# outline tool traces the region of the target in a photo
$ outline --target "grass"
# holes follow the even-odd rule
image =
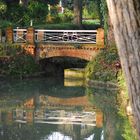
[[[70,23],[60,23],[56,24],[58,23],[49,24],[45,23],[47,24],[43,23],[45,24],[38,24],[34,25],[35,28],[44,29],[56,29],[71,30],[69,29],[74,30],[82,29],[80,28],[76,25],[72,23],[68,22]],[[93,29],[91,30],[96,29],[100,27],[100,22],[97,18],[97,20],[86,20],[82,22],[83,28],[84,29],[88,30]]]
[[[60,29],[66,30],[71,29],[75,30],[73,29],[78,29],[78,26],[74,24],[70,23],[63,23],[53,24],[49,24],[45,23],[47,24],[40,24],[34,25],[35,28],[42,29],[57,29],[55,30]]]
[[[80,28],[76,25],[71,22],[67,22],[69,23],[54,23],[50,24],[50,23],[33,24],[34,29],[35,28],[42,29],[53,29],[58,30],[56,29],[63,30],[78,30],[82,28]],[[88,30],[92,30],[96,29],[100,27],[100,22],[97,18],[96,20],[83,20],[82,25],[83,25],[83,29]],[[13,23],[9,21],[5,20],[0,20],[0,28],[4,29],[5,28],[9,26],[13,26],[15,29],[17,26],[20,27],[22,26],[16,25]],[[26,28],[29,26],[26,26],[22,28]]]
[[[83,20],[82,22],[83,24],[92,25],[90,24],[95,25],[100,25],[100,20],[98,19],[90,19],[86,20]]]

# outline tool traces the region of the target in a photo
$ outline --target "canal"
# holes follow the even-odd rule
[[[82,78],[71,78],[67,77],[66,79],[57,77],[53,78],[51,77],[45,78],[38,78],[19,80],[1,80],[0,83],[0,140],[125,140],[125,136],[126,137],[132,134],[129,131],[128,120],[119,113],[116,90],[95,87],[93,88],[86,87]]]

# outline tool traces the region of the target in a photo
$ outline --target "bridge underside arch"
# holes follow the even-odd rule
[[[37,52],[39,52],[39,60],[46,58],[59,57],[72,57],[82,59],[89,61],[94,58],[96,57],[96,56],[99,52],[99,50],[91,49],[82,49],[72,48],[68,47],[70,48],[54,48],[56,49],[52,48],[47,48],[41,49]]]

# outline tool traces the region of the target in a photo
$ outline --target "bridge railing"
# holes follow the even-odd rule
[[[35,30],[35,42],[39,42],[52,43],[85,43],[96,44],[96,38],[97,30]]]
[[[26,43],[34,45],[34,43],[71,43],[92,44],[96,44],[96,46],[100,47],[104,47],[104,30],[100,28],[96,30],[51,30],[35,29],[32,27],[30,27],[26,29],[12,29],[10,26],[6,31],[6,42],[11,43]]]
[[[27,42],[26,37],[27,33],[27,29],[13,29],[13,41],[16,43],[23,43]]]

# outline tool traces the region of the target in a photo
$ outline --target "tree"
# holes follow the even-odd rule
[[[0,15],[3,19],[3,16],[6,12],[7,11],[7,7],[6,3],[0,0]]]
[[[133,111],[136,121],[136,126],[138,134],[138,138],[140,139],[140,7],[140,1],[138,0],[118,0],[120,1],[114,0],[107,0],[107,3],[112,24],[113,24],[114,34],[119,54],[123,70],[124,71],[127,84],[128,88],[129,95],[132,106]]]
[[[82,0],[74,0],[74,24],[78,25],[80,28],[82,25]]]

